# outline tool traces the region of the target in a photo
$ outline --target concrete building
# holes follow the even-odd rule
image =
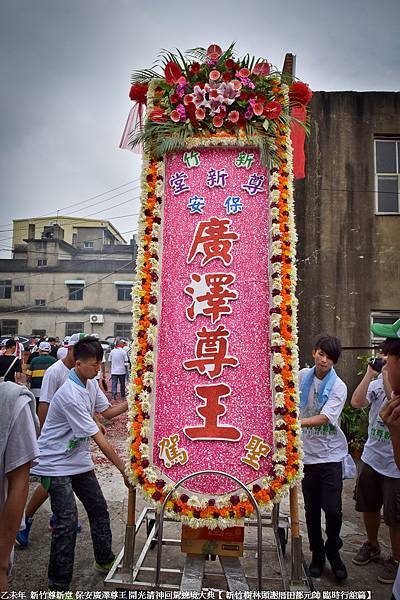
[[[369,330],[371,321],[394,322],[400,315],[400,92],[318,92],[313,95],[311,106],[311,131],[306,143],[306,178],[296,182],[295,196],[298,237],[300,358],[302,366],[310,360],[312,337],[322,331],[329,331],[341,337],[344,348],[339,370],[351,390],[358,381],[357,372],[362,367],[356,356],[368,354],[373,341]]]
[[[65,336],[75,332],[98,333],[102,340],[110,336],[130,337],[131,323],[131,300],[130,295],[136,263],[136,244],[134,239],[128,244],[110,222],[88,219],[75,219],[71,217],[49,217],[45,218],[14,221],[13,234],[13,259],[0,259],[0,335],[26,334]]]

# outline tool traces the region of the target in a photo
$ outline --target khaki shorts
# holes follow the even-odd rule
[[[383,512],[384,522],[389,526],[395,526],[400,524],[400,478],[393,478],[382,475],[363,462],[356,485],[356,503],[355,507],[357,512],[380,512],[383,505]]]

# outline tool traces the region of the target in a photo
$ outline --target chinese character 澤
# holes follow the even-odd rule
[[[179,464],[184,465],[188,461],[188,457],[187,452],[184,448],[178,448],[180,437],[177,433],[162,439],[158,444],[160,450],[159,457],[164,463],[167,468],[179,463]]]
[[[229,196],[228,196],[224,202],[224,205],[226,209],[226,213],[229,215],[230,214],[236,214],[243,211],[243,205],[241,201],[241,197]]]
[[[183,154],[183,161],[186,167],[190,169],[191,168],[196,167],[200,165],[200,153],[192,150],[193,151],[188,151]]]
[[[185,288],[184,292],[192,297],[192,304],[187,308],[186,313],[188,319],[192,321],[199,315],[210,316],[212,324],[216,322],[220,319],[222,315],[232,313],[232,308],[228,305],[229,301],[238,299],[238,292],[228,289],[235,280],[235,275],[231,273],[211,273],[200,275],[194,272],[191,276],[191,284]]]
[[[241,457],[241,461],[256,470],[260,469],[259,461],[261,457],[266,457],[269,453],[271,449],[269,445],[264,442],[261,438],[253,434],[245,447],[247,453],[245,457]]]
[[[191,263],[198,252],[204,255],[200,266],[204,266],[213,259],[220,258],[226,267],[233,261],[231,253],[233,242],[237,241],[240,236],[235,232],[228,230],[231,223],[231,219],[220,219],[216,217],[211,217],[209,221],[202,221],[197,224],[193,240],[187,259],[187,263]]]
[[[252,196],[260,192],[264,192],[266,190],[262,187],[265,179],[265,175],[258,175],[254,173],[249,178],[247,183],[242,184],[241,188],[245,190]]]
[[[243,168],[250,169],[254,162],[254,154],[241,151],[235,161],[235,166],[239,168]]]
[[[189,201],[187,207],[190,211],[190,214],[203,214],[203,209],[205,206],[205,201],[204,197],[200,197],[194,196],[190,198],[189,197]]]
[[[187,370],[197,369],[200,374],[206,374],[211,380],[221,375],[225,366],[237,367],[239,363],[238,359],[235,357],[228,356],[228,339],[230,332],[221,325],[215,330],[209,330],[204,326],[200,331],[196,332],[197,339],[195,351],[196,358],[187,360],[183,362],[183,366]]]
[[[218,169],[210,168],[207,174],[206,184],[209,188],[220,187],[225,188],[228,175],[225,168]]]
[[[184,427],[184,432],[186,436],[193,440],[213,440],[236,441],[241,440],[242,432],[235,427],[230,425],[221,425],[219,421],[226,411],[226,406],[220,402],[220,399],[231,395],[231,388],[225,384],[213,384],[211,385],[195,386],[195,392],[197,397],[205,401],[203,405],[196,408],[196,411],[203,421],[202,425]]]
[[[183,172],[177,172],[172,176],[171,176],[169,180],[169,184],[174,190],[174,197],[186,191],[190,191],[190,187],[184,182],[189,176]]]

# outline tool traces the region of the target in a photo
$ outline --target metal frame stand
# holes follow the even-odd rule
[[[106,586],[111,589],[140,590],[186,590],[217,589],[218,582],[223,581],[229,591],[249,590],[248,582],[255,582],[258,590],[262,590],[262,584],[282,582],[284,591],[300,588],[314,590],[313,583],[309,575],[303,558],[299,528],[297,497],[297,487],[290,490],[290,500],[291,520],[288,516],[279,514],[279,504],[275,504],[270,515],[262,515],[253,495],[243,483],[235,477],[220,471],[205,470],[194,473],[184,478],[176,484],[166,497],[159,513],[148,507],[144,508],[135,523],[136,488],[130,488],[128,502],[128,515],[125,536],[125,544],[105,580]],[[257,562],[257,575],[244,574],[239,558],[219,557],[222,573],[211,569],[215,564],[206,561],[208,557],[200,555],[187,555],[184,567],[162,567],[162,546],[180,546],[180,539],[164,537],[164,522],[178,523],[165,516],[166,503],[177,488],[189,479],[204,474],[215,474],[226,477],[238,484],[246,493],[255,510],[256,519],[245,519],[245,526],[257,527],[257,542],[245,542],[244,547],[246,551],[254,551]],[[263,577],[263,553],[275,550],[279,565],[280,577]],[[135,564],[134,559],[137,534],[145,525],[147,538],[140,549]],[[289,533],[291,527],[291,569],[290,578],[287,572],[284,556]],[[266,527],[273,530],[276,548],[263,542],[263,531]],[[143,565],[157,544],[156,566]],[[162,576],[180,578],[180,585],[161,581]],[[203,577],[209,583],[216,579],[216,585],[203,587]],[[153,576],[152,580],[142,578],[147,574]],[[217,557],[211,556],[212,562]]]

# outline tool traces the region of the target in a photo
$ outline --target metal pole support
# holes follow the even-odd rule
[[[290,504],[291,526],[291,583],[296,583],[301,582],[303,578],[303,571],[302,540],[301,540],[299,520],[298,501],[298,490],[297,486],[290,489]]]
[[[134,555],[136,531],[135,513],[136,505],[136,487],[130,487],[128,497],[128,512],[125,533],[124,550],[123,561],[121,571],[125,574],[133,570]]]

